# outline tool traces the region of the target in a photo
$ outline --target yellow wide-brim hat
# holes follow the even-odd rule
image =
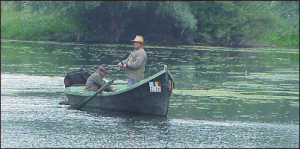
[[[145,43],[143,38],[144,37],[140,35],[136,35],[135,39],[130,41],[137,42]]]

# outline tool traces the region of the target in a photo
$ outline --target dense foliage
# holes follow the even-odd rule
[[[86,43],[128,43],[138,34],[143,35],[148,44],[190,44],[211,45],[234,46],[270,45],[289,46],[299,46],[299,1],[15,1],[11,2],[7,1],[1,1],[1,38],[17,39],[36,40],[74,41]]]

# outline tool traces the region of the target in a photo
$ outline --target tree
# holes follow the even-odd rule
[[[272,11],[276,14],[280,16],[280,18],[285,20],[291,27],[299,27],[299,1],[272,1],[271,3],[270,1],[271,8],[272,6]]]
[[[194,37],[193,33],[197,28],[197,19],[196,19],[194,14],[192,13],[188,2],[178,1],[166,1],[162,2],[159,2],[159,5],[155,12],[155,15],[158,16],[162,17],[164,19],[170,19],[170,20],[169,24],[171,29],[172,28],[176,30],[181,29],[180,33],[184,39],[181,40],[186,40],[186,43],[190,43],[189,44],[193,43],[193,37]],[[174,26],[171,25],[172,23],[170,22],[174,22]],[[175,38],[177,36],[178,39],[178,35],[175,34]]]
[[[13,1],[13,2],[15,6],[15,11],[17,12],[21,11],[22,3],[22,1]]]
[[[197,21],[194,16],[190,11],[189,6],[187,2],[154,2],[132,1],[105,1],[97,4],[94,3],[92,9],[85,6],[90,2],[74,2],[78,7],[71,6],[67,11],[67,16],[71,18],[72,22],[76,22],[80,29],[84,32],[90,37],[97,38],[94,40],[99,40],[106,41],[112,43],[118,43],[124,33],[129,29],[134,21],[142,27],[147,28],[154,24],[148,21],[148,19],[154,18],[161,21],[160,16],[163,19],[167,19],[175,23],[171,24],[168,22],[163,22],[164,25],[169,28],[180,28],[182,33],[186,30],[195,30]],[[147,34],[147,31],[140,29],[139,34]],[[159,6],[152,10],[150,10],[147,8],[154,6]],[[165,33],[164,29],[160,32]],[[138,30],[137,28],[132,29],[134,30]]]
[[[49,24],[44,20],[40,19],[42,15],[47,15],[48,22],[54,18],[68,21],[72,29],[68,29],[66,34],[83,34],[86,42],[121,43],[126,43],[137,34],[143,35],[150,41],[166,43],[190,44],[194,44],[194,41],[211,45],[229,45],[234,46],[243,45],[250,41],[256,41],[274,43],[284,41],[293,41],[294,44],[299,38],[299,1],[192,1],[188,2],[184,1],[15,1],[13,2],[1,2],[1,4],[13,4],[15,11],[22,11],[22,9],[30,5],[30,11],[32,15],[25,21],[32,20],[32,16],[37,17],[35,21],[39,23],[40,28],[46,28],[47,31],[42,33],[50,33]],[[57,33],[62,30],[57,29],[51,32]]]
[[[190,6],[198,21],[197,37],[199,42],[205,42],[209,44],[220,45],[228,45],[235,46],[242,45],[246,41],[253,40],[259,34],[263,32],[268,28],[272,26],[274,19],[268,10],[268,9],[262,7],[263,2],[237,1],[203,1],[199,2],[190,2]]]
[[[288,46],[295,45],[299,45],[299,1],[273,1],[272,6],[274,13],[280,16],[279,20],[277,24],[278,26],[281,30],[276,30],[276,33],[277,37],[272,39],[274,42],[281,45]]]

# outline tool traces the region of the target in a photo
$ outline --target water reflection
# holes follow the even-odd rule
[[[118,125],[124,126],[126,128],[132,133],[135,135],[140,135],[144,134],[150,130],[148,129],[155,129],[159,134],[164,135],[168,135],[167,131],[168,129],[167,117],[156,116],[146,115],[142,115],[131,113],[120,112],[110,111],[101,111],[97,110],[99,111],[84,111],[87,113],[96,117],[100,118],[100,119],[104,117],[112,117],[120,119],[118,123]]]
[[[67,65],[61,65],[51,71],[42,73],[48,65],[23,64],[11,62],[7,51],[2,49],[1,53],[4,58],[0,60],[3,65],[1,75],[1,147],[36,148],[67,148],[71,147],[78,148],[109,148],[113,147],[120,148],[131,147],[150,148],[197,148],[201,147],[206,148],[279,148],[299,148],[299,91],[298,78],[293,75],[299,73],[294,63],[290,68],[273,69],[267,73],[263,72],[251,73],[249,77],[241,75],[242,72],[227,72],[228,75],[221,80],[205,77],[189,75],[196,73],[194,65],[170,65],[176,76],[176,89],[171,97],[168,117],[158,117],[101,111],[88,111],[68,110],[66,106],[57,104],[65,99],[63,77],[56,76],[52,77],[38,75],[47,74],[60,74],[67,69]],[[115,72],[108,77],[120,79],[124,72]],[[37,75],[30,75],[29,68],[35,68],[38,73]],[[176,53],[171,48],[168,52],[160,50],[166,55]],[[212,74],[219,74],[212,69],[202,73]],[[46,62],[52,58],[48,55],[41,58]],[[63,57],[68,56],[58,52],[56,56]],[[25,54],[20,56],[36,59]],[[83,65],[69,65],[73,67],[80,67]],[[121,79],[115,82],[125,83]],[[152,62],[157,65],[157,61]],[[16,66],[11,68],[8,66]]]
[[[102,119],[107,117],[109,118],[118,119],[117,122],[118,127],[122,127],[122,135],[126,135],[127,137],[122,140],[121,142],[136,143],[136,145],[141,146],[141,141],[142,142],[147,146],[164,146],[164,143],[159,145],[157,143],[153,144],[152,144],[150,140],[157,142],[157,140],[168,140],[171,138],[172,134],[169,133],[170,124],[167,119],[166,117],[153,116],[147,115],[142,115],[130,113],[107,111],[84,111],[87,113],[94,116],[98,119]]]
[[[221,121],[225,120],[257,122],[280,123],[299,123],[299,106],[292,106],[289,100],[270,100],[266,99],[264,100],[258,99],[260,100],[226,98],[206,97],[172,95],[174,96],[172,98],[177,100],[171,100],[170,105],[170,109],[168,117],[180,118],[181,117],[189,117],[193,119],[202,120],[214,120]],[[296,99],[295,102],[299,102]]]
[[[262,49],[203,47],[190,47],[186,46],[170,47],[156,47],[148,45],[144,46],[148,56],[145,73],[150,75],[163,68],[163,64],[168,64],[169,68],[175,79],[175,85],[177,92],[175,90],[170,100],[170,108],[168,116],[176,118],[187,117],[199,120],[207,119],[269,122],[288,123],[299,123],[299,49]],[[96,65],[104,63],[108,64],[112,69],[107,78],[117,80],[116,82],[121,82],[126,79],[125,72],[119,69],[115,66],[118,61],[126,58],[133,49],[132,45],[96,45],[66,44],[50,42],[41,43],[37,42],[27,42],[5,41],[1,41],[1,73],[21,73],[29,75],[61,76],[61,84],[63,87],[63,77],[70,69],[85,68],[92,68]],[[178,95],[182,90],[184,94]]]

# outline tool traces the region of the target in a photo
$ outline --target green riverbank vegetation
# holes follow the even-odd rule
[[[138,34],[143,35],[147,44],[174,45],[182,44],[191,45],[222,46],[268,46],[272,47],[281,46],[299,46],[299,1],[1,1],[1,39],[25,40],[54,41],[89,43],[97,43],[128,44]]]

